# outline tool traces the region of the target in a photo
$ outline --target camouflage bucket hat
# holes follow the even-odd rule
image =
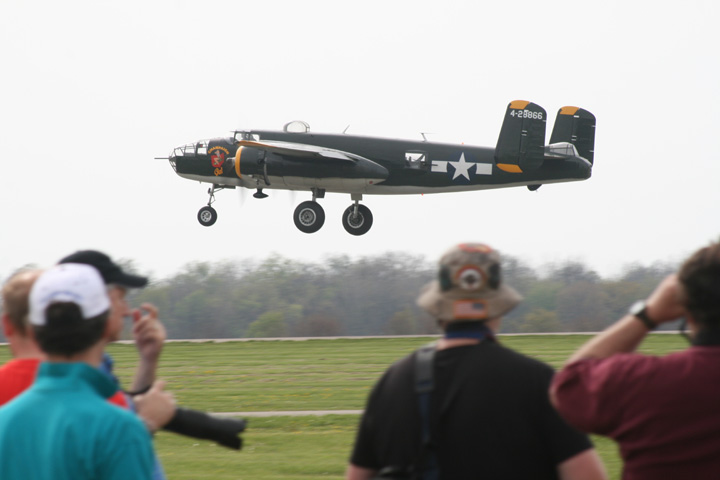
[[[440,258],[438,279],[426,285],[417,300],[417,304],[439,320],[451,321],[487,320],[499,317],[509,312],[522,301],[521,295],[511,287],[502,283],[499,253],[486,245],[477,243],[465,243],[453,247]]]

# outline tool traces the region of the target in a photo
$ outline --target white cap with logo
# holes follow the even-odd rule
[[[46,324],[46,309],[52,304],[62,302],[75,303],[80,309],[84,319],[94,318],[110,309],[110,302],[106,287],[100,274],[96,269],[88,265],[67,263],[55,266],[43,272],[34,284],[31,290],[29,300],[29,317],[31,325],[42,326]]]

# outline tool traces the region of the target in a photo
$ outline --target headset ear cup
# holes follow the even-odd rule
[[[439,275],[439,282],[441,290],[444,291],[450,290],[452,287],[452,281],[449,268],[445,266],[440,268]]]
[[[500,285],[501,281],[501,273],[500,264],[496,263],[491,265],[488,271],[489,275],[488,281],[488,285],[493,289],[498,289]]]

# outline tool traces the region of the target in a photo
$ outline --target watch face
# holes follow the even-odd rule
[[[645,307],[647,303],[643,300],[638,300],[630,307],[629,312],[630,314],[635,315],[639,314]]]

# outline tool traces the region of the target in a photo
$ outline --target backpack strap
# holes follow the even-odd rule
[[[416,467],[416,471],[420,473],[421,477],[426,480],[438,479],[438,466],[436,456],[431,444],[430,413],[430,400],[431,394],[434,388],[433,369],[434,358],[436,350],[436,342],[433,342],[420,348],[417,352],[415,362],[415,390],[418,397],[418,402],[422,426],[422,437],[421,450]]]

